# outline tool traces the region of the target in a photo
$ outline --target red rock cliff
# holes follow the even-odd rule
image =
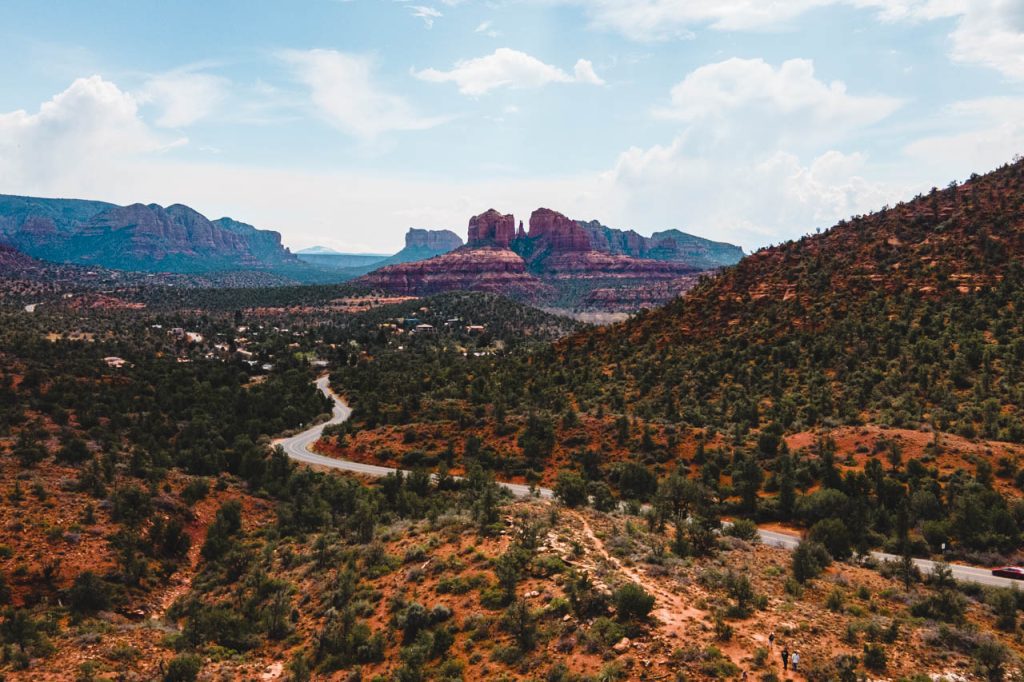
[[[545,208],[541,208],[534,211],[530,219],[529,238],[542,240],[542,248],[558,253],[588,251],[592,249],[590,238],[586,231],[575,221],[558,212]]]
[[[467,246],[471,248],[490,246],[495,246],[501,248],[507,248],[515,237],[516,231],[514,216],[510,214],[502,214],[494,209],[490,209],[486,212],[470,219],[469,225]]]

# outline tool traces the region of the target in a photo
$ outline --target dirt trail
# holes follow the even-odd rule
[[[604,561],[618,573],[631,581],[640,585],[657,599],[651,615],[662,624],[659,636],[679,646],[691,638],[693,629],[709,626],[710,614],[694,606],[693,595],[679,594],[678,589],[666,585],[664,580],[650,575],[637,567],[627,565],[611,553],[583,514],[576,512],[567,512],[575,522],[568,525],[579,530],[581,538],[588,547],[585,555],[590,561],[575,562],[582,567],[593,570],[597,568],[598,561]],[[742,661],[751,654],[751,644],[768,648],[767,634],[746,631],[743,636],[718,645],[720,650],[742,669],[748,668]],[[804,676],[790,672],[784,676],[779,659],[779,647],[775,646],[769,653],[768,669],[775,670],[782,680],[802,680]],[[775,619],[768,613],[761,612],[759,616],[759,629],[769,633],[776,628]],[[738,630],[749,630],[741,623],[733,623]]]
[[[641,586],[656,598],[655,607],[651,614],[667,627],[666,634],[671,637],[682,637],[685,633],[685,627],[692,623],[702,621],[707,615],[702,611],[693,607],[688,600],[668,589],[660,582],[634,567],[625,565],[608,551],[604,543],[595,533],[585,517],[578,514],[574,514],[585,537],[599,556],[611,565],[621,574]]]

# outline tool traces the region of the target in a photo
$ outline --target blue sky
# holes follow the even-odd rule
[[[191,205],[211,217],[229,216],[279,231],[294,249],[320,243],[344,251],[392,252],[409,226],[464,230],[469,216],[493,206],[524,219],[539,205],[645,233],[673,227],[755,248],[829,226],[837,220],[997,166],[1024,150],[1024,3],[1019,0],[496,0],[296,0],[61,2],[5,1],[0,36],[0,192]]]

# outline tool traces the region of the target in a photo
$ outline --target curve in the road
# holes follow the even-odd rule
[[[325,427],[346,422],[352,415],[351,407],[330,389],[329,376],[325,375],[316,380],[316,387],[333,401],[332,415],[330,419],[290,437],[274,441],[273,445],[280,445],[291,459],[302,463],[376,477],[382,477],[396,472],[411,473],[405,470],[367,464],[324,456],[313,452],[313,447],[320,438]],[[957,564],[948,564],[954,578],[959,581],[997,587],[1018,587],[1018,581],[995,576],[987,569]],[[799,545],[801,537],[759,528],[758,532],[762,542],[767,545],[792,551]],[[524,484],[498,483],[517,497],[523,498],[535,495],[543,499],[552,499],[555,494],[548,488],[531,488]],[[933,572],[937,562],[925,559],[914,559],[914,563],[925,574]],[[898,556],[872,551],[871,556],[878,561],[898,561]]]

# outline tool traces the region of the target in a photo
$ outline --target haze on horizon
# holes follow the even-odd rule
[[[6,3],[0,38],[0,193],[189,205],[214,219],[226,215],[281,233],[292,250],[319,244],[343,252],[389,253],[398,250],[407,227],[448,228],[465,237],[467,217],[493,207],[526,221],[537,206],[643,233],[674,228],[752,249],[794,237],[1008,161],[1024,148],[1024,4],[1010,0],[793,0],[768,6],[755,0],[721,3],[698,0],[345,0],[93,3],[13,1]]]

